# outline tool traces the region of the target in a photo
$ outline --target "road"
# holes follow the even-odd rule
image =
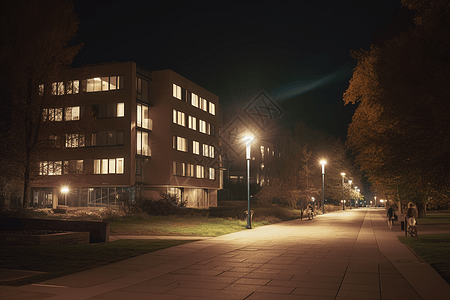
[[[398,233],[389,230],[384,219],[384,210],[366,209],[356,209],[337,212],[318,216],[313,220],[296,220],[258,228],[169,248],[91,270],[47,281],[40,284],[20,287],[0,287],[0,299],[9,299],[144,299],[240,299],[257,300],[268,299],[285,300],[296,299],[329,300],[384,299],[433,300],[446,299],[450,293],[450,287],[429,265],[422,262],[405,246],[397,240]]]

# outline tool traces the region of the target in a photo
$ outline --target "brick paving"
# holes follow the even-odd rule
[[[427,300],[446,299],[450,293],[450,287],[429,265],[422,262],[405,246],[397,240],[397,236],[402,234],[398,225],[390,231],[384,219],[385,210],[365,209],[336,212],[319,216],[313,220],[296,220],[258,228],[169,248],[90,270],[42,282],[38,284],[15,287],[0,286],[0,299],[99,299],[181,299],[185,300],[200,299],[275,299],[279,300],[290,299],[332,300],[381,299],[423,299]]]

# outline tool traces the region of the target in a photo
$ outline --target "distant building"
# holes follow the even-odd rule
[[[147,71],[133,62],[95,65],[68,70],[61,79],[50,87],[55,97],[64,97],[64,107],[50,107],[43,110],[44,122],[59,122],[70,128],[63,135],[52,137],[60,148],[39,162],[38,171],[41,178],[32,182],[31,205],[55,208],[58,204],[73,207],[91,207],[115,205],[121,195],[125,194],[132,199],[139,196],[159,198],[158,192],[166,192],[187,201],[188,207],[205,208],[217,205],[217,192],[222,186],[221,159],[217,134],[220,124],[218,97],[210,92],[171,70]],[[76,125],[93,115],[94,120],[85,127]],[[69,191],[65,194],[60,189],[66,185]]]

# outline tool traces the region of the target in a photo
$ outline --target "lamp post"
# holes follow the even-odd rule
[[[376,203],[376,198],[378,197],[374,196],[374,198],[375,202],[374,200],[375,205],[374,205],[376,209],[377,204]]]
[[[326,160],[321,160],[320,163],[322,166],[322,175],[323,191],[322,207],[323,213],[324,215],[324,182],[325,170]]]
[[[351,191],[352,187],[351,188],[352,182],[352,180],[348,180],[349,186],[350,198],[349,202],[350,200],[350,209],[352,205],[352,197],[353,199]],[[355,206],[356,208],[356,205]]]
[[[68,187],[62,187],[61,190],[61,192],[64,196],[64,205],[67,205],[66,200],[66,195],[69,191]]]
[[[249,135],[244,137],[244,141],[246,142],[246,150],[247,170],[247,191],[248,209],[247,214],[248,212],[247,220],[247,224],[246,229],[252,229],[251,224],[251,220],[250,201],[250,167],[251,153],[250,155],[251,147],[251,143],[254,138],[252,138],[254,137]]]
[[[344,191],[344,180],[346,173],[342,172],[341,174],[342,178],[342,194],[343,206],[343,210],[345,210],[345,206]]]

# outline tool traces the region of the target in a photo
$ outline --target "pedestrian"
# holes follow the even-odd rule
[[[387,212],[387,221],[390,229],[392,229],[393,222],[394,216],[394,210],[392,206],[390,206]]]
[[[416,223],[415,218],[419,217],[418,216],[418,213],[416,208],[414,204],[415,203],[410,202],[408,205],[408,209],[406,213],[407,222],[408,226],[414,226]]]

